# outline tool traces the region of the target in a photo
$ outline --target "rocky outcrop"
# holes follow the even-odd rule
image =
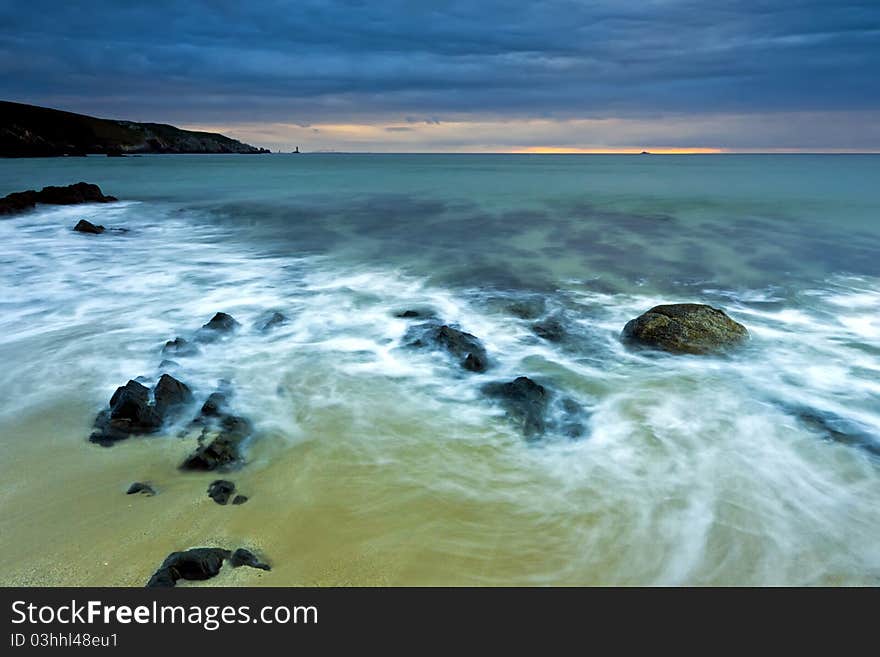
[[[140,382],[132,380],[117,389],[110,400],[108,409],[100,412],[96,418],[90,441],[104,446],[108,446],[134,435],[152,434],[158,432],[165,422],[173,418],[177,411],[192,400],[192,393],[186,385],[164,373],[152,392]]]
[[[560,342],[564,340],[566,336],[566,330],[560,321],[554,317],[550,317],[534,323],[531,327],[534,334],[543,339],[550,342]]]
[[[288,319],[284,314],[276,311],[267,319],[259,323],[259,330],[262,332],[268,332],[287,323]]]
[[[233,317],[223,312],[217,312],[212,318],[197,331],[195,339],[201,342],[213,342],[224,335],[229,334],[237,330],[240,325]]]
[[[662,350],[672,353],[689,354],[709,354],[722,352],[745,342],[749,336],[747,328],[732,319],[721,310],[704,304],[686,303],[656,306],[637,318],[627,323],[622,332],[622,338],[630,344]]]
[[[43,157],[67,155],[103,154],[114,156],[135,153],[231,153],[252,154],[269,153],[267,149],[257,148],[220,134],[185,130],[168,125],[103,119],[53,109],[10,102],[0,102],[0,157]]]
[[[0,199],[0,215],[8,215],[20,213],[34,208],[36,204],[69,205],[89,203],[105,203],[118,201],[115,197],[103,194],[100,188],[96,185],[83,182],[62,187],[48,186],[39,191],[32,190],[12,193]]]

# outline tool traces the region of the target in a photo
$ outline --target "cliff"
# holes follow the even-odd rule
[[[246,154],[269,153],[267,149],[256,148],[220,134],[183,130],[170,125],[103,119],[47,108],[4,101],[0,101],[0,157],[38,157],[95,154],[119,155],[131,153],[241,153]]]

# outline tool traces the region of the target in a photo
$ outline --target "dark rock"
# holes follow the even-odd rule
[[[219,417],[227,402],[227,398],[225,394],[221,392],[213,392],[206,400],[200,410],[200,417]]]
[[[148,484],[140,482],[135,482],[129,487],[126,494],[130,495],[135,494],[143,494],[148,496],[152,496],[156,494],[155,490]]]
[[[272,316],[261,325],[259,330],[263,332],[269,331],[276,327],[280,326],[287,323],[288,319],[285,315],[279,312],[274,312]]]
[[[37,195],[36,202],[47,204],[67,205],[87,203],[104,203],[118,201],[115,197],[104,195],[98,185],[81,182],[63,187],[55,186],[44,187]]]
[[[586,434],[587,430],[585,423],[587,419],[587,413],[583,407],[577,402],[570,398],[563,398],[560,403],[562,419],[558,428],[562,434],[569,438],[574,439],[580,438]]]
[[[534,333],[539,337],[550,342],[561,342],[566,336],[566,332],[561,322],[557,319],[551,317],[533,324],[531,328]]]
[[[111,398],[108,410],[102,411],[95,420],[94,429],[89,441],[108,446],[133,434],[146,434],[156,432],[161,425],[161,419],[154,406],[150,404],[148,387],[131,379],[125,386],[119,387]]]
[[[407,319],[430,319],[436,317],[436,313],[429,309],[410,309],[395,313],[395,317]]]
[[[192,580],[204,580],[214,577],[219,573],[225,559],[229,558],[231,554],[229,550],[218,548],[206,548],[202,547],[170,554],[149,581],[146,587],[173,587],[179,579]]]
[[[198,348],[185,339],[177,336],[174,340],[167,341],[163,347],[162,353],[169,354],[173,354],[182,357],[194,355],[198,352]]]
[[[508,312],[512,315],[521,319],[535,319],[544,314],[546,307],[546,303],[544,299],[540,297],[526,299],[519,299],[508,303],[506,307]]]
[[[170,419],[178,408],[192,400],[192,394],[187,386],[164,373],[154,389],[153,396],[156,402],[151,402],[149,389],[140,382],[132,380],[115,391],[109,403],[109,408],[99,413],[95,420],[93,433],[89,437],[90,441],[104,446],[108,446],[134,435],[150,434],[158,431],[166,420]]]
[[[202,329],[220,332],[229,332],[237,328],[240,324],[231,316],[222,312],[217,312],[208,323],[203,325]]]
[[[17,214],[34,208],[37,202],[38,194],[35,190],[28,190],[28,191],[12,193],[0,199],[0,215],[4,215]]]
[[[541,436],[546,431],[546,421],[545,417],[549,402],[549,395],[545,388],[527,377],[519,377],[512,382],[504,383],[497,382],[485,385],[482,389],[485,394],[498,400],[507,412],[508,416],[518,425],[527,439],[533,439]]]
[[[241,495],[236,495],[232,501],[233,506],[234,505],[239,505],[243,504],[247,502],[249,498],[247,496]]]
[[[271,570],[270,566],[266,563],[261,561],[250,551],[244,548],[237,548],[229,558],[230,565],[231,565],[235,568],[242,566],[247,566],[268,571]]]
[[[185,459],[180,468],[184,470],[209,471],[224,469],[230,469],[240,463],[241,457],[239,450],[241,444],[252,431],[252,425],[246,419],[236,416],[224,416],[220,422],[221,428],[218,434],[209,441],[203,440],[196,450]]]
[[[865,428],[851,421],[829,412],[821,412],[815,409],[798,405],[784,405],[785,410],[793,415],[808,429],[820,434],[825,439],[861,449],[875,457],[880,457],[880,436],[874,435]]]
[[[727,316],[723,311],[704,304],[672,304],[656,306],[637,318],[627,323],[622,332],[622,338],[630,343],[675,353],[706,354],[720,352],[743,343],[749,336],[747,329]]]
[[[207,490],[208,494],[217,504],[226,505],[235,490],[235,485],[233,482],[225,480],[216,480],[210,484]]]
[[[100,234],[105,231],[105,227],[101,225],[95,225],[88,221],[81,218],[75,226],[73,231],[91,234]]]
[[[459,359],[462,367],[472,372],[484,372],[488,367],[488,356],[479,339],[472,335],[446,325],[439,326],[432,323],[414,327],[407,332],[408,345],[414,347],[424,347],[431,346],[440,347]]]
[[[164,421],[168,419],[181,407],[192,402],[193,398],[191,390],[183,383],[168,374],[163,374],[155,386],[154,391],[155,408],[161,419]]]

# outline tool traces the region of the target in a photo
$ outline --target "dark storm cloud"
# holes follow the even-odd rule
[[[145,3],[110,1],[69,2],[0,0],[0,82],[5,97],[109,115],[182,121],[295,121],[303,123],[395,114],[406,121],[433,123],[449,116],[530,117],[649,117],[661,113],[875,110],[880,106],[880,2],[803,0],[706,0],[501,2],[497,0],[449,2],[307,0],[254,2],[161,0]]]

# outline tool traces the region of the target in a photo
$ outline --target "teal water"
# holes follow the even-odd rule
[[[0,193],[85,180],[120,198],[120,204],[48,208],[0,221],[0,361],[0,447],[7,453],[0,492],[5,497],[2,546],[22,555],[3,582],[133,584],[170,550],[201,544],[225,526],[230,539],[258,544],[277,564],[268,583],[515,584],[877,584],[880,576],[880,157],[868,155],[579,156],[559,155],[307,155],[161,156],[0,161]],[[174,373],[204,396],[222,379],[232,380],[241,410],[258,426],[241,477],[253,487],[247,515],[204,518],[202,479],[189,479],[173,467],[183,448],[172,437],[103,450],[85,442],[91,420],[117,386],[136,375],[156,376],[163,341],[193,331],[219,309],[231,313],[246,327],[235,338],[179,362]],[[624,323],[659,302],[711,302],[747,326],[753,339],[740,353],[723,359],[631,353],[617,339]],[[538,444],[527,444],[500,410],[479,393],[481,384],[527,374],[583,407],[586,432],[577,440],[551,433]],[[484,340],[493,365],[486,374],[465,376],[441,356],[403,348],[408,323],[393,314],[409,307],[426,307]],[[173,491],[152,515],[153,531],[135,541],[137,512],[107,528],[120,489],[145,470]],[[35,548],[61,533],[103,535],[109,563],[61,546],[35,563]],[[550,316],[562,322],[567,338],[552,344],[534,336],[532,322]],[[78,218],[130,230],[124,235],[82,236],[69,230]],[[290,323],[268,338],[250,327],[275,309],[292,317]],[[45,468],[64,470],[76,463],[58,483],[78,493],[66,496],[45,483]],[[117,566],[112,554],[124,546],[138,563]],[[63,574],[50,567],[63,558],[77,565]]]

